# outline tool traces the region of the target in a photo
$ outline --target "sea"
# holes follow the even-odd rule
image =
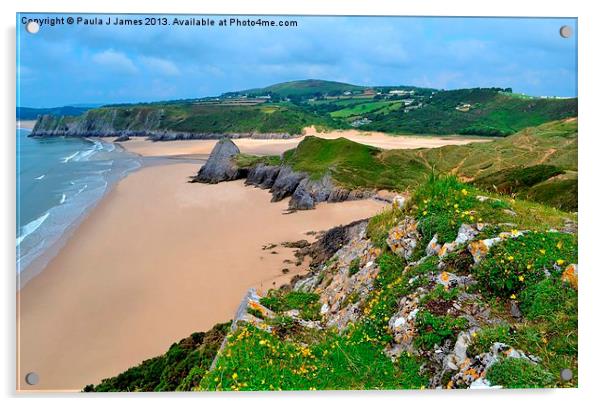
[[[25,281],[20,277],[27,269],[29,277],[45,267],[54,254],[58,251],[70,232],[100,200],[118,180],[142,166],[141,158],[126,151],[118,145],[98,139],[55,137],[42,138],[28,137],[30,130],[17,128],[17,183],[17,211],[16,234],[17,272],[21,287]]]

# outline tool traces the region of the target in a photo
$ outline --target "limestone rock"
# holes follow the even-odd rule
[[[400,209],[404,208],[407,201],[407,200],[404,196],[398,195],[396,195],[393,199],[392,203],[392,207],[395,209]]]
[[[414,218],[407,216],[399,224],[391,229],[386,242],[394,253],[406,259],[410,258],[414,251],[420,238],[420,235],[417,229],[418,224]]]
[[[478,235],[479,231],[471,225],[467,224],[462,224],[459,229],[457,236],[454,242],[458,245],[460,245],[471,241]]]
[[[438,237],[436,233],[431,240],[427,245],[426,249],[425,250],[427,256],[429,256],[438,255],[438,254],[441,249],[441,245],[438,244],[437,239]]]
[[[213,149],[207,161],[200,170],[194,180],[195,182],[210,183],[218,183],[222,181],[227,181],[242,178],[247,174],[236,166],[232,159],[241,152],[233,141],[227,138],[221,138]]]

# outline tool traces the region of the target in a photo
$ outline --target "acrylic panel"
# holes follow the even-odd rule
[[[17,14],[17,386],[19,391],[234,391],[525,388],[576,387],[578,361],[577,18],[408,17],[62,14]]]

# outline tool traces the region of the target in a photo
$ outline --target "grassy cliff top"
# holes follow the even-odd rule
[[[569,210],[576,210],[577,136],[577,119],[567,119],[529,128],[506,138],[486,143],[476,143],[460,146],[446,146],[441,148],[408,150],[404,149],[382,151],[377,148],[354,142],[344,138],[330,140],[314,137],[307,137],[296,148],[285,153],[284,162],[298,171],[306,172],[315,179],[329,173],[337,184],[349,188],[370,188],[403,191],[425,181],[431,173],[451,173],[466,181],[474,181],[486,190],[506,181],[526,178],[519,190],[509,189],[509,193],[532,191],[531,186],[540,188],[530,195],[535,201],[544,201],[552,196],[547,191],[553,188],[555,199],[564,194],[566,198],[557,200],[557,206]],[[546,165],[546,170],[532,167]]]

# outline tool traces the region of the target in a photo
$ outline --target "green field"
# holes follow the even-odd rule
[[[356,104],[351,107],[335,111],[329,114],[334,118],[346,118],[365,115],[365,114],[374,112],[379,111],[384,112],[390,112],[401,108],[401,102],[395,101],[378,101],[376,102],[372,102]]]

